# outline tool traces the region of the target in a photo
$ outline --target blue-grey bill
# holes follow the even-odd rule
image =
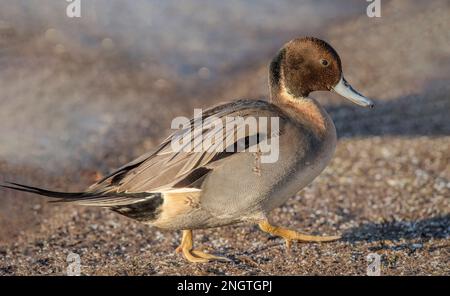
[[[352,86],[347,82],[343,76],[342,76],[339,82],[333,87],[333,91],[356,104],[365,107],[369,107],[373,108],[374,107],[374,103],[369,99],[362,95],[352,88]]]

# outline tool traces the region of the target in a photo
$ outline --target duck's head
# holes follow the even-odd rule
[[[327,43],[319,39],[311,37],[305,37],[303,38],[295,39],[285,44],[272,61],[270,65],[270,83],[272,100],[285,93],[294,98],[304,98],[314,91],[333,91],[359,105],[365,107],[374,107],[373,102],[353,89],[344,78],[340,58],[335,50]]]

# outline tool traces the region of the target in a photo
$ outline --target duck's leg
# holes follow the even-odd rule
[[[176,250],[177,253],[183,253],[184,256],[188,261],[196,263],[204,263],[214,260],[231,261],[225,257],[216,256],[197,250],[193,250],[193,239],[192,230],[183,230],[182,239],[180,246]]]
[[[327,242],[334,241],[340,239],[340,236],[315,236],[303,234],[296,231],[290,230],[285,228],[272,225],[267,220],[263,220],[258,224],[261,230],[270,234],[284,238],[286,243],[287,248],[289,249],[292,241],[309,242]]]

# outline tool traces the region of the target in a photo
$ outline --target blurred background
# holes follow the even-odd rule
[[[267,65],[278,49],[292,38],[307,35],[319,37],[330,43],[340,53],[346,78],[359,91],[377,102],[375,110],[361,109],[330,93],[313,93],[332,115],[340,137],[335,158],[319,178],[272,215],[275,222],[310,233],[344,234],[343,242],[327,245],[297,245],[287,258],[281,240],[269,238],[249,225],[198,231],[199,242],[212,252],[232,254],[237,264],[216,263],[206,266],[191,266],[171,252],[179,241],[179,234],[160,232],[103,210],[49,205],[44,199],[0,188],[0,274],[64,274],[66,254],[71,251],[81,254],[84,274],[365,274],[367,253],[375,251],[383,256],[383,272],[387,274],[450,274],[450,115],[450,2],[445,0],[428,1],[410,0],[382,1],[382,18],[369,18],[365,13],[369,2],[358,0],[337,1],[325,0],[236,1],[108,0],[81,1],[81,18],[67,18],[66,13],[67,1],[0,0],[0,182],[11,181],[60,190],[81,190],[101,176],[151,149],[169,134],[172,117],[193,115],[193,109],[241,98],[267,99]]]

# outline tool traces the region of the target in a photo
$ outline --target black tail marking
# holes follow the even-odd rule
[[[151,197],[136,203],[120,206],[111,207],[111,210],[127,217],[143,222],[147,222],[155,220],[161,212],[161,207],[164,200],[161,193],[153,193]]]

